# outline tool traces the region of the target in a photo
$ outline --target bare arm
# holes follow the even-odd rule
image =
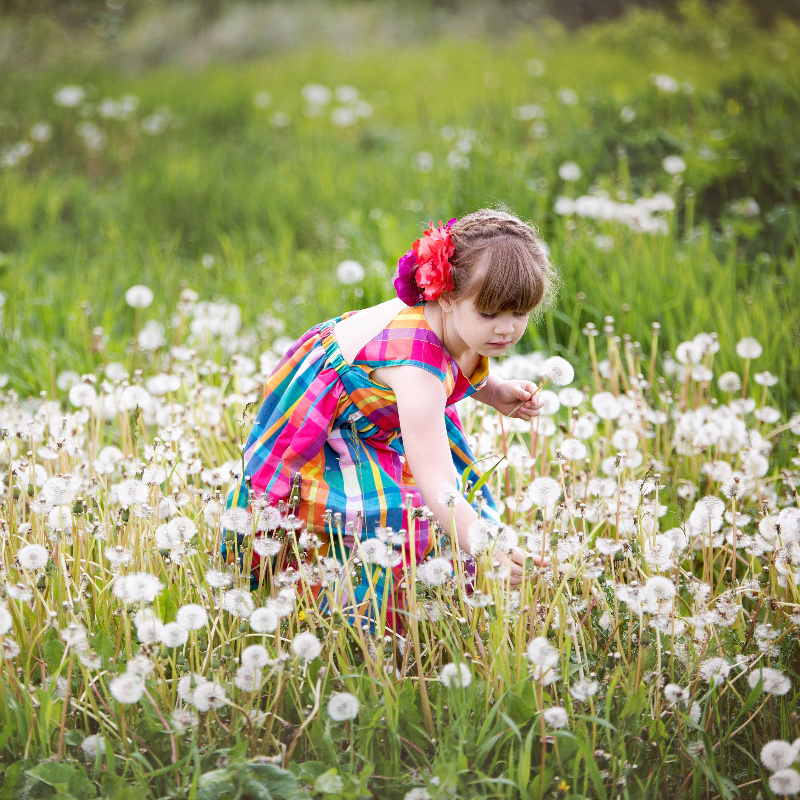
[[[432,511],[436,520],[446,532],[450,532],[451,510],[442,500],[446,492],[453,492],[458,499],[454,508],[455,520],[459,547],[468,553],[467,533],[469,528],[477,519],[477,513],[463,498],[458,490],[458,480],[450,449],[445,420],[446,393],[443,385],[437,377],[417,367],[403,366],[381,370],[381,379],[394,390],[397,400],[404,447],[408,464],[425,503]]]
[[[379,379],[394,390],[397,401],[404,446],[408,464],[425,503],[432,511],[436,520],[447,533],[451,530],[451,509],[443,502],[445,493],[452,492],[456,498],[456,504],[452,509],[459,549],[469,554],[468,533],[470,527],[478,518],[477,513],[458,490],[458,479],[451,452],[445,422],[446,393],[443,385],[434,375],[416,367],[405,366],[380,369]],[[522,550],[515,548],[510,555],[498,554],[496,559],[509,568],[511,584],[516,586],[521,581],[525,556]]]

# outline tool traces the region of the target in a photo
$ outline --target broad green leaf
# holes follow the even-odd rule
[[[324,794],[337,794],[343,790],[344,784],[336,769],[332,768],[321,775],[314,781],[314,791]]]
[[[58,794],[78,800],[96,797],[96,791],[93,784],[82,767],[62,763],[46,762],[26,771],[26,774],[54,788]]]

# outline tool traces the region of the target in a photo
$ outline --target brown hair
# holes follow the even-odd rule
[[[547,254],[533,227],[504,210],[481,209],[458,220],[450,230],[455,250],[450,260],[453,267],[454,299],[472,298],[476,308],[483,313],[495,313],[509,311],[516,313],[528,313],[539,307],[544,308],[552,303],[560,283],[559,275],[548,259]]]

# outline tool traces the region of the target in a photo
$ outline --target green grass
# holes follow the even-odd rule
[[[646,13],[570,36],[550,26],[501,41],[458,41],[434,35],[400,48],[343,53],[320,48],[191,72],[171,66],[130,74],[114,54],[65,48],[61,58],[6,70],[0,90],[0,157],[44,120],[54,135],[15,166],[0,168],[0,374],[0,496],[0,798],[198,800],[407,798],[536,799],[778,798],[760,754],[766,741],[796,739],[800,654],[796,506],[800,361],[798,230],[800,95],[797,29],[758,31],[731,5],[712,20],[687,6],[680,26]],[[441,587],[406,581],[402,600],[411,613],[401,642],[378,619],[375,633],[325,612],[304,592],[274,632],[264,634],[223,608],[207,576],[219,568],[224,492],[211,470],[236,463],[258,407],[261,382],[233,352],[254,358],[275,345],[277,319],[292,337],[326,317],[389,297],[392,265],[428,223],[498,202],[537,223],[565,282],[559,300],[522,347],[566,355],[592,390],[624,391],[637,413],[602,423],[585,441],[587,459],[567,464],[557,455],[574,417],[562,406],[549,437],[465,403],[463,426],[480,437],[478,456],[510,455],[488,482],[526,549],[542,551],[563,571],[531,569],[515,597],[485,557],[478,560],[476,584],[492,602],[469,604],[460,573]],[[556,198],[585,194],[591,185],[628,200],[666,190],[675,201],[667,235],[635,234],[621,224],[558,216]],[[710,384],[666,370],[665,350],[702,331],[718,333],[721,350],[702,357],[706,369],[751,371],[746,393],[756,406],[781,406],[778,422],[765,422]],[[141,102],[132,122],[91,118],[107,137],[103,150],[90,156],[76,129],[80,112],[53,105],[53,91],[70,82],[86,87],[91,103],[133,92]],[[375,110],[349,129],[304,116],[300,90],[310,81],[354,85]],[[243,332],[197,342],[187,330],[197,306],[176,303],[183,287],[242,306]],[[131,620],[143,608],[169,623],[185,603],[203,603],[211,617],[182,647],[148,642]],[[178,680],[191,671],[224,686],[227,701],[184,728],[173,722]],[[155,602],[124,602],[112,591],[116,575],[146,570],[163,584]],[[151,319],[164,322],[166,341],[198,350],[188,361],[136,348],[136,332]],[[166,372],[178,383],[169,396],[145,397],[146,412],[119,407],[126,386]],[[106,413],[74,407],[65,370],[92,373]],[[660,573],[672,580],[676,595],[640,614],[629,595]],[[152,667],[141,699],[120,703],[109,687],[117,674],[143,665]],[[158,549],[159,525],[179,517],[197,525],[189,551]],[[234,680],[244,647],[261,643],[270,660],[251,690]],[[535,636],[546,636],[557,652],[558,681],[543,679],[525,652]],[[110,489],[122,480],[139,480],[146,465],[166,472],[130,509]],[[558,479],[564,503],[548,510],[522,503],[535,476]],[[681,528],[688,538],[667,566],[647,556],[657,534]],[[707,532],[696,499],[722,496],[733,521]],[[636,429],[641,466],[628,457],[614,474],[617,426]],[[728,462],[746,490],[737,501],[726,498],[709,462]],[[359,698],[359,713],[345,724],[330,717],[329,697],[344,690]],[[546,108],[547,137],[538,137],[512,110],[536,102]],[[289,649],[297,634],[309,630],[320,639],[321,654],[306,665]],[[125,290],[138,282],[153,287],[156,301],[139,315],[124,302]],[[581,333],[590,321],[602,331],[606,314],[641,347]],[[356,287],[337,283],[336,265],[351,257],[366,265],[366,278]],[[467,129],[476,133],[466,169],[447,166],[456,138]],[[765,663],[789,680],[789,692],[769,694],[753,678]],[[175,121],[157,137],[142,132],[140,122],[166,104]],[[708,682],[701,665],[712,656],[735,662],[727,681]],[[43,505],[67,473],[74,478],[57,521]],[[447,688],[439,676],[454,661],[470,668],[470,686]],[[757,337],[765,353],[750,366],[734,355],[737,340]],[[694,89],[663,95],[649,81],[650,73],[669,74]],[[18,556],[27,543],[46,549],[46,566],[27,569]],[[352,562],[323,591],[333,598],[364,566]],[[680,155],[688,165],[679,185],[661,167],[666,155]],[[691,447],[685,436],[714,415],[707,447]],[[564,161],[578,162],[584,176],[573,186],[557,177]],[[277,588],[268,571],[251,599],[262,607]],[[738,216],[729,205],[751,196],[761,208],[754,217]],[[419,174],[410,165],[422,149],[434,155],[434,171]],[[782,381],[763,391],[751,373],[769,369]],[[550,729],[545,711],[563,705],[567,725]],[[297,553],[297,538],[280,529],[281,557]],[[563,86],[578,91],[579,104],[566,107],[555,98]],[[250,589],[248,570],[228,570],[234,588]],[[83,627],[93,658],[63,631]],[[111,444],[123,453],[112,467],[95,460]],[[596,359],[607,356],[613,373],[595,384]],[[114,567],[106,551],[129,548],[130,562]],[[252,97],[267,89],[274,97],[269,109],[255,108]],[[770,549],[775,520],[781,520],[784,547]],[[102,737],[106,751],[90,758],[90,735]],[[154,415],[170,403],[179,429]],[[538,79],[525,66],[534,57],[548,66]],[[269,123],[278,109],[292,116],[283,129]],[[686,690],[678,703],[664,689],[669,682]],[[125,379],[106,370],[107,361],[122,361]],[[614,237],[613,250],[597,249],[597,235]],[[592,413],[588,393],[578,413]]]
[[[0,364],[16,389],[32,392],[49,380],[49,353],[54,351],[58,369],[88,370],[98,361],[86,349],[86,331],[100,324],[110,338],[108,353],[120,355],[133,317],[121,298],[130,284],[146,283],[156,291],[155,315],[164,317],[184,282],[206,299],[221,295],[241,305],[248,325],[267,309],[285,310],[290,336],[325,317],[391,296],[390,271],[426,223],[501,202],[536,223],[565,279],[561,297],[546,326],[532,332],[525,346],[565,352],[571,340],[585,358],[585,340],[570,329],[612,314],[619,332],[645,342],[652,322],[659,321],[667,349],[701,331],[716,331],[725,343],[720,358],[728,368],[738,364],[732,345],[743,336],[754,336],[766,346],[759,366],[780,375],[779,401],[795,406],[800,367],[797,303],[800,287],[797,259],[800,113],[796,30],[789,25],[777,32],[756,31],[732,11],[716,20],[698,16],[681,26],[644,14],[568,37],[555,28],[501,42],[434,40],[400,49],[362,49],[346,56],[327,49],[311,49],[250,63],[211,65],[192,73],[172,66],[127,75],[109,58],[65,56],[51,68],[19,69],[6,76],[0,147],[16,144],[38,120],[52,124],[54,137],[15,167],[0,170],[0,287],[7,295]],[[570,231],[552,209],[559,194],[584,194],[591,185],[632,198],[666,189],[677,202],[668,237],[634,234],[618,224],[582,220]],[[131,123],[92,117],[108,142],[91,158],[76,130],[78,111],[54,106],[51,95],[66,82],[87,86],[91,102],[132,92],[141,102]],[[311,81],[354,85],[374,107],[374,114],[350,128],[336,128],[327,117],[305,119],[299,90]],[[370,272],[359,298],[336,283],[334,267],[345,258],[386,263],[386,274]],[[454,143],[441,137],[443,126],[476,131],[468,169],[450,169],[446,158]],[[530,122],[513,119],[512,109],[533,102],[546,108],[547,137],[530,135]],[[157,137],[144,134],[138,122],[165,104],[177,122]],[[693,85],[694,93],[660,94],[647,78],[661,72]],[[761,214],[747,221],[730,214],[728,203],[750,195],[758,200]],[[688,165],[680,187],[660,167],[667,154],[680,154]],[[584,176],[572,187],[558,178],[557,167],[567,159],[579,163]],[[434,170],[424,175],[411,169],[412,157],[422,149],[434,154]],[[555,100],[560,87],[574,88],[581,100],[572,108]],[[592,244],[597,233],[614,236],[614,250],[604,253]],[[252,96],[265,89],[275,98],[268,109],[255,108]],[[546,74],[535,79],[525,68],[533,57],[546,63]],[[288,127],[277,129],[268,120],[277,109],[292,116]],[[721,50],[710,45],[722,25],[729,44]],[[637,112],[632,123],[619,118],[625,104]],[[692,213],[687,215],[686,188],[695,192]],[[215,256],[212,269],[200,265],[205,253]],[[587,295],[578,315],[577,293]]]

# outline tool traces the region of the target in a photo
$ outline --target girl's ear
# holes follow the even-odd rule
[[[450,313],[452,310],[453,301],[452,300],[449,292],[443,292],[438,299],[438,302],[443,313]]]

